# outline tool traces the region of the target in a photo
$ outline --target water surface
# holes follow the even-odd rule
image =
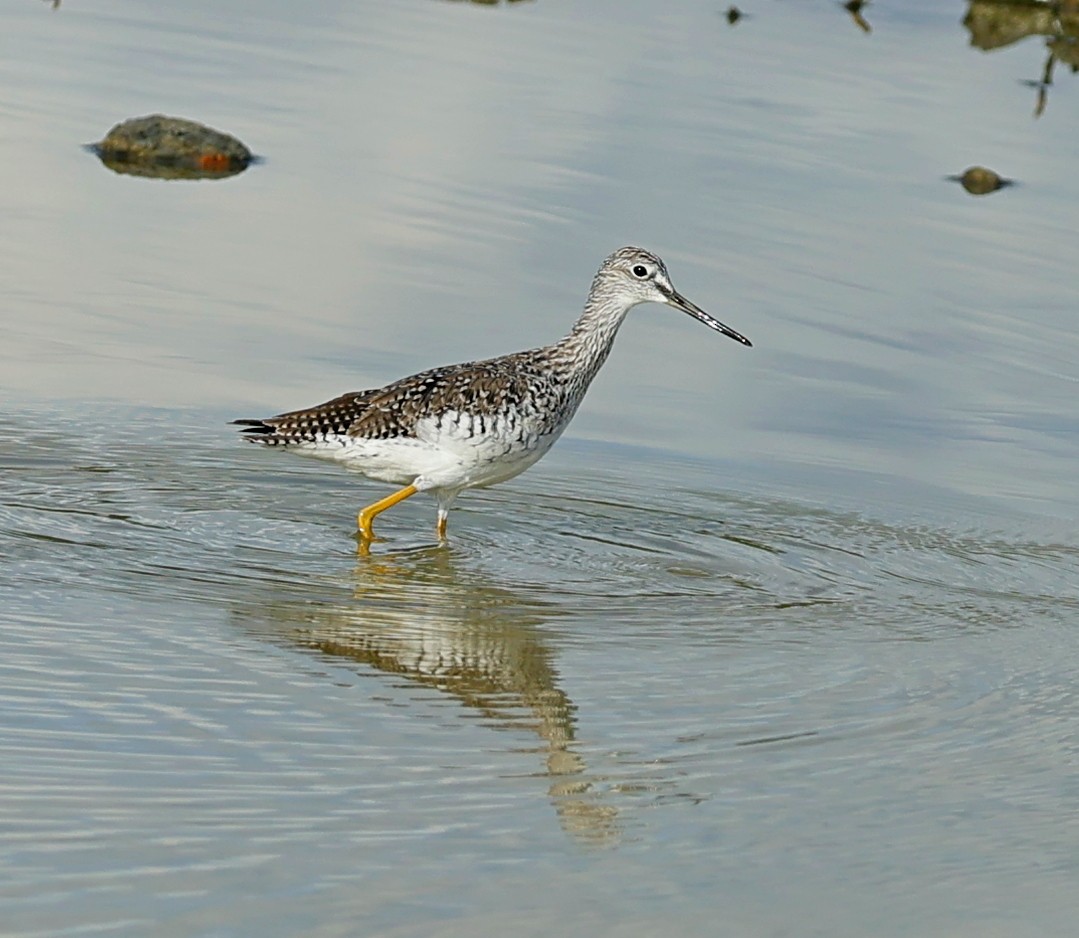
[[[0,876],[6,934],[315,935],[654,934],[671,926],[696,935],[1071,935],[1077,909],[1076,656],[1079,607],[1073,165],[1076,94],[1067,68],[1041,89],[1048,35],[985,52],[962,25],[963,5],[867,6],[868,33],[837,4],[759,5],[733,27],[709,5],[412,2],[307,8],[281,3],[151,9],[116,2],[10,3],[4,35],[1,157],[21,172],[0,196],[3,309],[0,439]],[[548,342],[569,328],[600,259],[634,241],[662,254],[680,291],[755,341],[745,350],[660,307],[636,309],[565,440],[526,476],[459,500],[446,548],[433,542],[434,505],[415,498],[384,515],[370,556],[356,554],[354,511],[385,492],[332,467],[242,445],[225,421],[299,407],[429,366]],[[124,118],[158,111],[201,120],[241,137],[265,162],[228,181],[164,182],[113,175],[79,147]],[[1019,183],[979,199],[944,178],[979,162]]]

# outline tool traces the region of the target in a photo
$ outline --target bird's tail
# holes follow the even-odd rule
[[[293,442],[288,435],[280,434],[273,423],[260,419],[237,419],[229,423],[243,427],[240,432],[248,442],[270,445],[280,445]]]

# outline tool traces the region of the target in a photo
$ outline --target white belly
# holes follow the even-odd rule
[[[415,438],[371,439],[342,436],[329,438],[324,442],[302,445],[299,450],[311,455],[335,460],[370,478],[402,485],[415,484],[418,489],[460,489],[492,485],[509,479],[528,469],[549,450],[561,432],[524,420],[511,421],[485,416],[481,419],[469,414],[450,412],[438,417],[425,418],[417,423]]]

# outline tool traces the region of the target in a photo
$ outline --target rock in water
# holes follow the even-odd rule
[[[193,121],[158,114],[128,120],[114,126],[101,142],[89,145],[106,166],[117,172],[162,178],[220,178],[242,172],[254,159],[251,151],[236,138]]]

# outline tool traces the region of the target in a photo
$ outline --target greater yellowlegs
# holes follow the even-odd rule
[[[318,406],[262,419],[236,419],[250,442],[286,447],[297,452],[335,460],[370,478],[405,486],[359,511],[358,531],[364,543],[372,540],[374,517],[417,492],[430,491],[437,500],[437,535],[444,539],[449,508],[462,490],[504,482],[526,470],[545,454],[569,424],[595,375],[606,360],[620,325],[631,308],[645,302],[663,303],[688,314],[711,328],[749,347],[751,341],[704,312],[674,289],[662,259],[637,247],[623,247],[609,256],[596,273],[582,314],[567,336],[550,345],[490,359],[435,368],[397,381],[382,388],[348,393]]]

